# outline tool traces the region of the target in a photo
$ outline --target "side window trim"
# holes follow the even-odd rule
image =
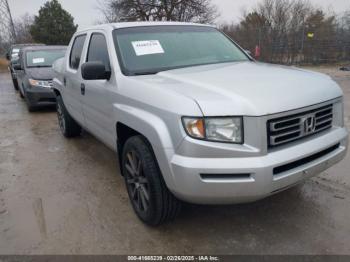
[[[107,56],[108,58],[108,67],[110,67],[106,69],[112,70],[111,69],[111,61],[109,52],[108,48],[108,44],[106,36],[101,32],[91,32],[89,39],[89,41],[87,50],[85,60],[85,62],[88,62],[90,48],[92,39],[94,35],[102,35],[105,41],[107,47],[107,51],[106,49],[108,56]]]
[[[68,63],[68,67],[69,69],[74,71],[78,71],[79,68],[82,60],[81,57],[82,59],[85,44],[86,42],[87,35],[85,32],[84,34],[80,34],[75,36],[70,50],[69,58]],[[85,38],[82,50],[81,51],[80,60],[79,64],[77,68],[73,68],[71,64],[71,59],[74,46],[74,45],[76,41],[79,37],[85,37]]]

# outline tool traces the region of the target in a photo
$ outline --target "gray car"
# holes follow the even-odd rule
[[[56,61],[53,67],[58,74],[54,79],[54,91],[57,97],[58,120],[63,136],[70,137],[79,135],[82,127],[118,153],[121,170],[133,208],[142,221],[154,226],[174,218],[178,212],[182,201],[200,204],[231,204],[255,201],[282,191],[320,173],[343,159],[347,151],[348,133],[343,120],[343,94],[338,85],[328,76],[296,68],[260,63],[255,61],[234,42],[214,27],[194,24],[157,22],[137,22],[101,25],[78,32],[73,37],[65,57]]]
[[[33,111],[39,107],[44,106],[55,105],[56,101],[55,96],[52,90],[52,80],[54,76],[54,72],[51,65],[58,59],[64,56],[66,50],[66,46],[31,46],[29,47],[25,47],[20,50],[19,57],[19,62],[13,66],[16,72],[20,96],[26,100],[27,106],[29,111]]]
[[[29,43],[25,44],[16,44],[12,45],[6,55],[7,60],[10,62],[9,65],[9,69],[15,90],[18,90],[18,84],[16,70],[14,69],[15,65],[19,63],[19,54],[21,49],[25,47],[34,46],[42,46],[45,44],[38,44]]]

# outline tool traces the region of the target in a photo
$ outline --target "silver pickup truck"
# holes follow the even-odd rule
[[[337,84],[328,76],[295,68],[261,63],[255,61],[233,41],[214,27],[196,24],[151,22],[147,23],[122,23],[102,25],[78,32],[73,36],[65,57],[53,64],[57,75],[54,81],[54,91],[57,97],[57,110],[60,129],[65,137],[79,136],[82,127],[91,133],[108,146],[118,152],[120,167],[133,208],[141,220],[150,225],[157,225],[172,219],[178,214],[182,201],[201,204],[229,204],[256,201],[286,189],[320,173],[344,158],[347,150],[348,134],[343,121],[343,94]]]

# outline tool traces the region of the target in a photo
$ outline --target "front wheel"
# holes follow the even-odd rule
[[[134,136],[127,140],[124,146],[122,154],[122,169],[129,197],[135,212],[142,221],[149,225],[155,226],[174,219],[178,214],[181,208],[181,202],[168,190],[158,166],[154,155],[150,145],[142,136]]]
[[[57,96],[56,101],[57,101],[56,105],[58,121],[60,129],[63,135],[68,138],[73,137],[75,137],[81,134],[81,126],[71,117],[64,104],[61,96]]]
[[[25,97],[25,96],[21,88],[18,89],[18,90],[21,98],[24,99]]]
[[[18,91],[19,89],[19,87],[17,79],[14,79],[12,76],[12,80],[13,84],[15,90]]]
[[[37,107],[32,104],[27,98],[26,100],[27,108],[29,112],[35,112],[37,109]]]

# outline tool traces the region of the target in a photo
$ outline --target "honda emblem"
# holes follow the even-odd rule
[[[315,132],[316,126],[316,119],[315,115],[308,115],[310,116],[303,117],[302,120],[302,127],[303,133],[304,135],[308,135]]]

